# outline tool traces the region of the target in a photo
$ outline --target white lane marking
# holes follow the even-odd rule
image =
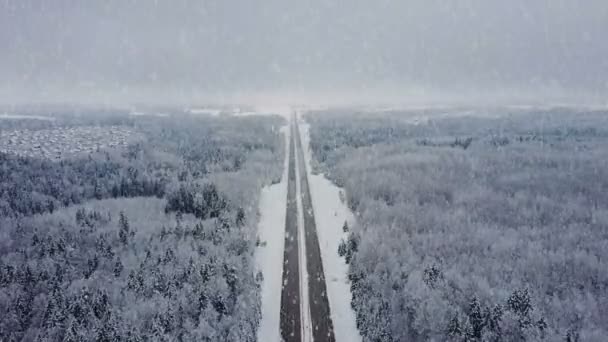
[[[298,134],[295,126],[295,122],[293,122],[293,135],[295,149],[296,189],[297,210],[298,214],[297,220],[298,224],[298,246],[300,253],[299,261],[300,260],[299,268],[300,274],[300,303],[302,338],[302,342],[313,342],[310,307],[309,303],[308,282],[309,274],[308,276],[306,257],[305,232],[301,187],[301,178],[299,166],[301,161],[299,159],[298,146],[296,143],[296,138],[294,134]],[[292,116],[292,122],[294,119]]]

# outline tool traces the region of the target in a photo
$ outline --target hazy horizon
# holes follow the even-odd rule
[[[565,0],[465,1],[453,2],[412,0],[406,1],[375,1],[351,0],[288,2],[269,0],[256,3],[236,0],[222,1],[79,1],[5,0],[0,3],[0,45],[4,53],[0,63],[0,104],[38,103],[149,103],[153,104],[252,103],[263,102],[329,104],[519,103],[581,103],[606,104],[608,96],[608,1],[594,0],[577,3]]]

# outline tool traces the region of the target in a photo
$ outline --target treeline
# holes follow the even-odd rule
[[[275,117],[218,117],[203,119],[203,123],[193,124],[191,116],[180,116],[179,119],[153,118],[136,123],[136,128],[147,133],[147,145],[163,147],[159,150],[180,156],[187,167],[186,174],[195,178],[202,174],[215,171],[236,171],[240,170],[250,154],[261,151],[266,151],[272,154],[282,153],[278,139],[279,119]],[[171,119],[171,126],[165,123]]]
[[[17,114],[21,118],[1,118],[0,132],[15,130],[30,130],[32,131],[65,127],[71,127],[97,125],[112,125],[131,126],[136,119],[135,117],[129,115],[129,111],[117,108],[104,108],[100,109],[96,108],[56,106],[48,105],[41,105],[37,108],[32,107],[26,108],[21,106],[17,107],[0,109],[1,113]]]
[[[603,341],[607,338],[608,276],[605,272],[608,240],[605,229],[608,223],[608,113],[557,110],[515,114],[496,117],[438,117],[431,115],[412,120],[413,113],[338,114],[324,113],[306,117],[311,124],[312,149],[320,170],[345,188],[349,205],[359,220],[338,252],[347,259],[358,326],[365,341]],[[393,132],[382,140],[377,131]]]
[[[4,155],[0,161],[0,170],[4,213],[0,218],[0,332],[0,341],[255,341],[259,317],[259,289],[254,277],[253,254],[257,221],[257,197],[262,186],[280,178],[283,154],[282,139],[277,128],[284,123],[279,117],[240,118],[217,118],[180,115],[176,118],[136,118],[132,126],[145,137],[125,150],[105,150],[86,157],[55,162]]]
[[[0,217],[30,215],[54,211],[62,207],[80,203],[92,199],[144,196],[163,197],[166,185],[171,179],[166,176],[158,177],[152,173],[160,170],[151,169],[147,170],[140,167],[131,160],[105,152],[101,152],[84,158],[71,160],[55,161],[17,156],[0,152]]]
[[[260,118],[195,118],[183,115],[175,118],[143,118],[130,122],[145,136],[144,141],[133,144],[123,151],[102,151],[83,157],[58,161],[30,158],[0,153],[0,217],[29,215],[52,212],[58,208],[94,199],[145,196],[163,197],[168,184],[173,181],[190,181],[204,178],[211,171],[238,171],[246,161],[249,154],[261,151],[277,154],[277,133],[272,131],[277,124],[276,119]],[[111,116],[105,124],[115,124],[117,119]],[[243,126],[248,128],[240,132]]]

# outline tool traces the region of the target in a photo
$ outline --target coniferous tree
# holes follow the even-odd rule
[[[455,339],[459,339],[462,337],[463,333],[460,322],[457,315],[453,315],[455,316],[449,321],[447,328],[447,333],[446,331],[447,336],[452,338]]]
[[[245,219],[245,213],[243,209],[244,208],[239,207],[237,210],[236,218],[235,222],[237,227],[242,227],[244,223]]]
[[[481,340],[483,331],[486,322],[483,314],[483,310],[476,296],[474,296],[469,303],[468,312],[469,323],[471,328],[470,332],[468,333],[469,337],[475,340]]]
[[[114,264],[113,271],[115,277],[120,277],[124,269],[124,267],[120,259],[117,259]]]
[[[126,216],[123,211],[120,212],[119,225],[119,238],[120,242],[124,245],[127,245],[129,236],[130,236],[130,228],[128,220]]]

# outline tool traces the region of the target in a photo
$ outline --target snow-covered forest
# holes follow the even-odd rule
[[[262,187],[278,181],[282,173],[284,154],[284,140],[279,131],[285,120],[277,116],[251,117],[195,116],[177,111],[168,116],[130,116],[118,111],[78,114],[55,115],[54,120],[2,120],[2,136],[16,130],[61,130],[94,127],[98,130],[117,126],[134,133],[127,145],[101,148],[55,159],[35,158],[7,152],[0,155],[0,341],[254,341],[260,317],[259,292],[253,262],[258,216],[258,198]]]
[[[358,328],[366,341],[605,341],[608,334],[608,145],[608,113],[604,111],[561,109],[543,110],[487,110],[444,113],[438,110],[369,113],[352,110],[317,111],[305,116],[311,125],[311,146],[317,169],[345,189],[346,199],[359,224],[344,229],[351,233],[338,251],[349,263],[353,307],[356,311]]]
[[[0,342],[445,342],[608,342],[608,0],[265,0],[0,0]]]

